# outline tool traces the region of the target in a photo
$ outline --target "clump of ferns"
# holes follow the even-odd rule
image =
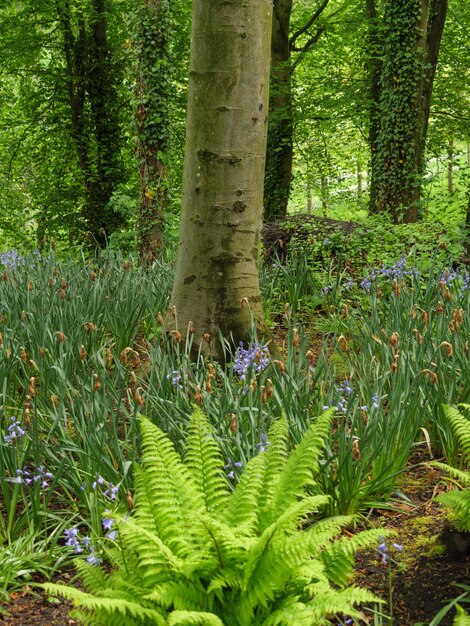
[[[352,521],[351,517],[314,518],[315,513],[326,504],[327,496],[311,494],[316,482],[319,458],[331,426],[334,409],[326,411],[307,430],[301,442],[289,453],[288,426],[284,417],[273,423],[264,450],[249,461],[232,491],[223,472],[223,459],[206,417],[198,408],[192,416],[186,443],[186,452],[182,460],[166,435],[145,417],[141,417],[142,463],[134,468],[136,507],[132,517],[115,517],[119,540],[109,555],[113,568],[112,572],[80,562],[78,566],[86,592],[70,587],[53,584],[44,585],[49,592],[71,598],[77,607],[75,614],[84,624],[110,626],[154,625],[161,626],[200,624],[206,626],[311,626],[329,624],[328,618],[340,613],[360,617],[358,605],[378,600],[368,591],[348,584],[358,547],[375,545],[386,532],[382,529],[367,530],[351,537],[341,536],[341,529]]]
[[[432,462],[432,465],[441,469],[447,472],[451,478],[465,488],[462,489],[449,491],[439,495],[436,499],[447,507],[451,513],[451,521],[456,530],[461,532],[470,533],[470,470],[463,470],[438,462]],[[462,462],[470,469],[470,421],[455,408],[445,404],[444,409],[446,418],[449,422],[462,450]],[[462,404],[463,408],[470,410],[470,405]]]

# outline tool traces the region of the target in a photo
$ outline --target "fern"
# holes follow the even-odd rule
[[[453,522],[458,531],[470,532],[470,488],[458,491],[451,491],[441,494],[437,498],[438,501],[443,503],[453,513]],[[462,449],[463,460],[470,466],[470,421],[463,416],[458,410],[451,406],[445,405],[444,410],[446,416],[450,423]],[[464,485],[470,487],[470,471],[463,471],[445,464],[436,462],[430,464],[444,470],[454,478]],[[461,405],[469,409],[470,405]]]
[[[453,626],[470,626],[470,615],[463,610],[459,605],[456,605],[457,614],[455,618],[454,619]]]
[[[196,410],[190,424],[184,461],[180,457],[165,434],[145,418],[141,418],[142,464],[134,469],[136,510],[131,519],[115,518],[122,541],[110,552],[114,569],[110,574],[82,563],[78,568],[88,593],[66,586],[46,584],[48,592],[69,597],[78,607],[76,614],[84,624],[114,626],[154,625],[255,626],[319,626],[339,612],[356,616],[355,604],[370,601],[373,597],[368,591],[346,586],[357,546],[377,544],[379,531],[361,533],[351,539],[337,537],[342,527],[352,520],[347,516],[320,520],[318,510],[328,501],[325,495],[309,495],[308,487],[314,487],[324,440],[330,427],[333,411],[323,414],[309,429],[300,444],[289,453],[287,423],[284,417],[272,425],[268,436],[271,445],[248,463],[235,490],[230,494],[222,469],[223,461],[208,421],[200,410]]]

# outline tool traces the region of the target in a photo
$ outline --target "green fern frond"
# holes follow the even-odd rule
[[[139,604],[120,599],[108,598],[110,597],[102,598],[83,592],[76,588],[50,583],[45,583],[44,587],[49,593],[62,596],[75,602],[79,603],[82,609],[94,611],[100,611],[112,615],[117,613],[126,616],[139,620],[144,624],[149,622],[158,626],[166,626],[166,621],[162,614],[153,609],[147,608]]]
[[[448,473],[451,477],[455,479],[464,485],[470,485],[470,472],[463,471],[443,463],[437,461],[433,461],[428,464],[434,467],[436,467]]]
[[[304,488],[315,483],[314,477],[317,472],[319,459],[324,447],[325,439],[330,432],[331,424],[335,409],[333,408],[323,413],[308,429],[300,442],[292,451],[280,475],[272,477],[274,483],[272,503],[269,507],[271,517],[286,510],[296,500],[304,495]],[[266,489],[271,489],[271,485],[267,485]]]
[[[214,614],[210,613],[187,611],[173,611],[169,616],[167,622],[168,626],[225,626],[221,620]]]
[[[446,416],[450,423],[462,449],[462,453],[465,461],[470,466],[470,421],[465,417],[455,408],[449,405],[444,405],[444,411]]]
[[[214,438],[214,432],[204,414],[199,408],[195,408],[191,418],[186,441],[186,452],[184,460],[185,464],[188,468],[205,504],[205,508],[209,511],[221,508],[229,494],[227,483],[221,469],[224,463],[219,447]]]
[[[270,444],[264,452],[267,467],[266,472],[264,488],[260,494],[259,505],[261,509],[266,507],[271,503],[274,496],[275,487],[287,461],[288,455],[287,447],[289,438],[288,433],[288,423],[284,414],[280,419],[276,420],[270,427],[268,435],[268,440]]]
[[[456,518],[454,522],[459,531],[466,532],[470,532],[470,489],[459,491],[451,491],[439,495],[436,499],[450,509]]]
[[[203,516],[199,518],[198,522],[205,531],[204,543],[218,563],[221,569],[236,566],[244,562],[251,542],[245,538],[241,538],[226,524],[222,521],[207,516]]]
[[[383,542],[384,538],[395,535],[395,533],[386,529],[371,529],[359,533],[350,537],[343,537],[332,544],[326,547],[321,556],[323,562],[325,566],[325,570],[330,580],[335,584],[341,587],[346,586],[350,578],[354,564],[354,555],[359,548],[377,546]]]
[[[305,554],[318,557],[326,546],[340,533],[341,529],[353,520],[349,515],[335,518],[328,518],[315,523],[310,526],[305,530],[288,537],[282,537],[276,544],[276,548],[280,562],[288,564],[289,567],[295,569],[305,561]]]
[[[206,591],[205,587],[199,579],[191,580],[181,578],[155,587],[151,593],[145,595],[145,600],[155,602],[162,608],[169,611],[173,610],[188,611],[192,611],[196,610],[206,612],[212,610],[213,598]]]
[[[264,451],[248,462],[245,467],[239,482],[232,493],[223,513],[223,517],[230,526],[238,529],[239,533],[250,534],[252,535],[257,533],[259,524],[259,518],[260,498],[266,483],[266,464],[267,458]]]
[[[151,503],[153,516],[157,523],[157,533],[166,544],[179,556],[190,553],[191,548],[188,544],[186,536],[191,524],[191,517],[193,513],[202,513],[205,509],[204,502],[199,490],[194,483],[189,470],[182,462],[168,436],[146,418],[141,415],[140,422],[142,437],[142,470],[146,480],[151,484],[154,499]]]
[[[74,561],[75,567],[86,591],[95,593],[100,591],[107,587],[108,583],[108,576],[104,569],[88,564],[86,560],[80,559],[75,559]]]
[[[318,620],[327,617],[332,618],[338,615],[348,615],[352,617],[359,617],[360,615],[354,607],[365,603],[374,602],[380,602],[380,600],[370,591],[356,587],[352,587],[345,591],[339,591],[332,588],[328,590],[322,588],[320,593],[316,593],[312,599],[307,605],[312,620]],[[313,621],[310,623],[317,623],[317,621]]]
[[[463,610],[459,605],[456,605],[457,614],[454,619],[453,626],[470,626],[470,615]]]
[[[118,525],[119,532],[123,539],[125,544],[133,549],[138,554],[139,569],[143,574],[143,581],[147,588],[169,579],[173,572],[179,572],[184,564],[183,560],[177,557],[158,535],[144,527],[141,523],[138,523],[131,518],[119,520]]]

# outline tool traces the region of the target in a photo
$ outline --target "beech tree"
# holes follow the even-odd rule
[[[223,359],[222,336],[238,342],[249,339],[252,322],[263,332],[264,320],[259,283],[259,261],[263,208],[263,185],[266,145],[272,0],[246,0],[242,3],[233,1],[193,0],[189,93],[183,184],[183,195],[179,245],[169,320],[180,334],[192,333],[194,350],[200,349],[218,359]]]

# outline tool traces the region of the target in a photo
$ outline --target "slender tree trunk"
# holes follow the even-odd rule
[[[90,230],[96,243],[101,247],[107,245],[109,235],[120,228],[125,222],[125,218],[111,209],[108,204],[112,194],[123,177],[123,165],[120,159],[120,129],[118,115],[117,83],[116,70],[112,61],[107,38],[107,16],[105,0],[92,0],[92,19],[87,74],[87,86],[94,129],[94,137],[96,149],[95,160],[96,176],[92,183],[93,196],[89,201],[85,216]]]
[[[322,210],[325,217],[329,206],[329,192],[328,179],[326,175],[322,173],[320,183],[321,190],[321,194]]]
[[[206,0],[193,0],[193,13],[187,129],[183,184],[183,204],[180,227],[180,237],[175,278],[168,321],[174,326],[176,338],[192,330],[193,350],[201,349],[221,361],[224,357],[221,335],[236,342],[249,340],[252,322],[262,333],[265,329],[259,282],[259,259],[263,204],[262,200],[267,127],[270,46],[272,10],[271,0],[245,0],[241,2]]]
[[[363,184],[362,167],[360,161],[357,161],[357,198],[358,202],[362,202],[363,190]]]
[[[289,36],[290,17],[292,8],[292,0],[274,0],[273,9],[271,53],[270,102],[270,111],[268,127],[267,153],[264,186],[264,220],[269,223],[287,214],[292,174],[293,142],[293,119],[291,85],[291,71]]]
[[[380,124],[380,112],[379,107],[380,103],[381,89],[380,83],[382,63],[381,57],[382,53],[382,44],[380,32],[379,21],[375,0],[366,0],[366,11],[368,27],[367,54],[367,68],[369,80],[370,107],[369,112],[369,142],[371,163],[369,183],[369,190],[370,198],[369,205],[371,214],[378,211],[377,201],[378,173],[379,173],[378,162],[379,157],[377,152]]]
[[[138,20],[136,43],[138,58],[137,68],[138,76],[137,95],[138,99],[137,126],[140,184],[141,191],[137,225],[137,233],[140,256],[143,263],[150,263],[162,256],[163,244],[164,213],[167,202],[167,177],[163,157],[168,148],[169,122],[169,104],[171,88],[168,37],[170,30],[169,5],[167,0],[142,0],[142,5]]]
[[[389,212],[395,222],[415,222],[418,218],[421,196],[421,185],[425,162],[424,157],[431,98],[441,39],[447,12],[447,0],[387,0],[384,19],[384,53],[380,79],[380,99],[377,139],[375,149],[371,142],[372,157],[371,212]]]
[[[92,0],[92,10],[90,16],[86,16],[82,4],[71,11],[69,0],[56,0],[56,7],[63,38],[63,50],[66,68],[67,91],[70,110],[70,133],[76,148],[78,163],[83,178],[84,196],[84,205],[82,210],[83,226],[91,236],[93,243],[102,247],[106,245],[109,235],[121,226],[125,220],[107,207],[111,195],[122,176],[122,165],[119,159],[120,137],[116,91],[116,77],[108,46],[106,8],[104,0]]]
[[[453,178],[453,170],[454,148],[454,143],[452,139],[450,139],[448,145],[447,171],[447,182],[448,196],[452,195],[454,191]]]
[[[312,190],[310,180],[308,180],[307,183],[307,213],[308,215],[312,215],[313,211],[313,207]]]

